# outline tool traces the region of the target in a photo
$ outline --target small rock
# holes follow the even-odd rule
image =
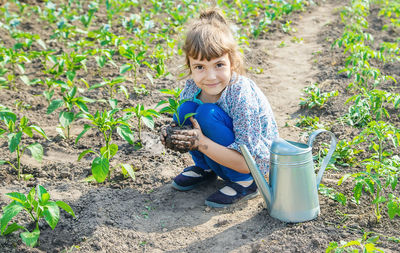
[[[167,232],[169,230],[167,228],[163,228],[162,230],[163,232]]]
[[[249,237],[245,234],[242,234],[241,238],[243,239],[247,239]]]

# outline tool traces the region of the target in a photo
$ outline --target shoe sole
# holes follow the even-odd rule
[[[237,204],[242,202],[246,200],[250,200],[250,199],[254,198],[259,195],[258,189],[257,191],[244,197],[236,202],[235,202],[231,204],[222,204],[209,201],[206,200],[205,202],[205,206],[206,205],[213,208],[223,208],[230,207]]]

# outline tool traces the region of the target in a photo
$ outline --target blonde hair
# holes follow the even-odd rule
[[[218,58],[226,54],[228,54],[232,69],[234,71],[240,74],[244,74],[243,58],[238,46],[227,21],[220,10],[214,8],[201,13],[198,19],[195,20],[189,25],[183,49],[186,55],[186,64],[189,69],[189,75],[191,73],[189,57],[202,60],[206,59],[209,61],[214,58]]]

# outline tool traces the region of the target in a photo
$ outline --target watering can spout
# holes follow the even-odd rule
[[[272,189],[258,168],[255,162],[250,153],[245,145],[240,145],[240,148],[245,159],[247,165],[259,190],[260,190],[263,197],[267,206],[268,210],[271,210],[272,196]]]

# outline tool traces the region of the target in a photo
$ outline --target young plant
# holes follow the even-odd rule
[[[39,242],[40,231],[39,228],[39,221],[43,218],[48,224],[54,230],[60,219],[60,208],[64,210],[69,214],[76,218],[73,210],[69,205],[62,201],[50,201],[50,195],[44,187],[37,184],[36,191],[33,187],[27,195],[17,192],[7,193],[6,196],[13,200],[12,202],[3,208],[3,214],[0,220],[0,231],[3,236],[19,230],[24,230],[20,234],[23,243],[30,247],[35,247]],[[8,225],[14,217],[18,215],[24,209],[35,224],[35,229],[31,232],[25,227],[20,225],[15,222],[9,225]]]
[[[2,125],[0,128],[0,138],[6,136],[8,139],[8,146],[11,153],[16,152],[16,156],[17,160],[15,165],[10,161],[0,160],[0,165],[3,164],[8,163],[11,167],[17,171],[19,181],[22,175],[24,178],[28,179],[33,176],[24,174],[21,165],[21,159],[26,149],[30,150],[32,157],[37,161],[41,162],[43,155],[43,147],[38,143],[34,143],[26,146],[22,142],[22,138],[24,134],[33,139],[33,131],[35,131],[41,135],[48,140],[48,138],[43,129],[38,126],[33,124],[29,124],[28,118],[24,116],[18,122],[17,115],[7,108],[1,105],[0,106],[0,121],[4,123],[5,129]]]
[[[330,242],[329,246],[326,250],[325,252],[327,253],[354,252],[364,252],[366,253],[381,252],[383,253],[384,251],[376,246],[380,237],[378,235],[370,237],[369,237],[372,232],[365,232],[362,238],[348,242],[342,241],[341,240],[340,245],[336,242]]]
[[[329,98],[338,95],[338,91],[326,92],[321,92],[319,88],[318,89],[317,84],[314,84],[302,90],[309,96],[306,98],[301,98],[302,101],[300,103],[301,106],[306,106],[310,109],[315,107],[322,108]]]
[[[400,131],[396,127],[389,123],[381,121],[377,122],[372,120],[368,125],[360,134],[360,135],[356,137],[356,142],[359,143],[367,141],[369,142],[369,148],[375,151],[376,155],[374,158],[377,158],[379,162],[382,162],[384,158],[392,154],[391,151],[387,150],[388,145],[387,141],[391,141],[395,149],[400,145]]]
[[[128,112],[128,115],[133,113],[136,116],[137,120],[138,137],[139,139],[140,145],[142,145],[141,133],[142,129],[142,123],[144,124],[151,129],[154,129],[154,117],[159,117],[160,115],[158,112],[153,109],[145,109],[144,105],[139,103],[135,106],[137,107],[131,107],[122,111]]]
[[[110,160],[114,157],[118,150],[118,145],[113,143],[112,142],[112,136],[115,131],[130,144],[134,144],[133,139],[133,134],[130,126],[128,122],[130,117],[131,116],[115,117],[116,113],[120,111],[120,108],[116,108],[109,111],[100,112],[98,111],[93,115],[87,112],[82,114],[82,118],[89,120],[90,124],[85,124],[83,131],[76,137],[75,143],[78,143],[79,140],[89,129],[94,128],[98,130],[104,137],[105,146],[101,147],[99,151],[95,151],[91,149],[88,149],[80,153],[78,160],[79,161],[86,155],[93,152],[96,156],[92,162],[91,168],[92,170],[92,176],[88,178],[89,181],[94,179],[98,182],[104,182],[107,177],[109,177],[114,168],[110,169]],[[125,176],[129,175],[133,180],[135,177],[133,169],[130,165],[121,163],[122,172]]]
[[[86,105],[88,103],[94,102],[95,101],[84,96],[76,97],[78,88],[75,86],[71,87],[65,86],[67,85],[62,85],[63,99],[56,99],[52,100],[47,110],[47,115],[53,112],[57,109],[63,107],[63,110],[59,114],[59,121],[60,125],[57,129],[57,131],[63,138],[68,139],[70,138],[70,132],[71,124],[84,113],[88,113],[88,109]],[[74,109],[75,105],[79,110],[77,113]]]
[[[145,57],[146,51],[142,50],[139,49],[136,45],[132,44],[126,45],[128,44],[124,44],[119,47],[119,51],[120,55],[129,60],[129,62],[121,66],[120,70],[120,74],[124,74],[128,71],[133,71],[134,79],[134,86],[137,86],[137,76],[140,66],[144,64],[150,67],[151,69],[151,65],[145,59]]]
[[[129,94],[127,88],[123,85],[117,85],[126,81],[124,77],[120,76],[114,79],[109,79],[103,78],[103,82],[96,84],[92,85],[88,90],[90,90],[103,87],[107,87],[108,92],[109,94],[109,96],[112,100],[114,97],[114,95],[117,91],[117,86],[120,92],[121,91],[125,96],[127,100],[129,98]]]
[[[179,110],[180,106],[187,100],[181,100],[179,99],[181,91],[183,91],[178,87],[174,89],[161,89],[160,92],[171,95],[173,96],[167,100],[163,100],[158,103],[156,107],[161,106],[159,105],[168,104],[162,108],[159,112],[160,113],[167,113],[174,116],[175,115],[178,126],[181,127],[184,125],[186,120],[192,116],[196,114],[194,113],[189,113],[185,115],[184,114],[184,119],[181,123],[181,118],[179,114]]]

